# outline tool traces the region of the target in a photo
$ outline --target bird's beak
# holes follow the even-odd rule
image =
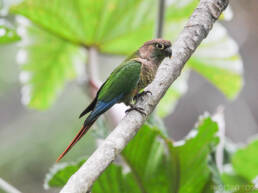
[[[171,58],[172,54],[172,49],[169,47],[165,49],[165,51],[168,57]]]

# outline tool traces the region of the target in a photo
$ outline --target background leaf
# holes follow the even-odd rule
[[[76,44],[99,47],[100,52],[118,54],[128,54],[132,52],[140,45],[147,40],[151,39],[153,35],[155,16],[155,1],[153,0],[146,1],[138,0],[127,0],[123,1],[115,0],[106,1],[104,0],[94,1],[77,0],[73,1],[67,0],[48,0],[44,1],[38,0],[27,0],[16,6],[12,7],[12,12],[23,15],[46,30],[64,39]]]
[[[160,192],[169,192],[169,182],[166,175],[165,159],[164,155],[165,149],[160,137],[161,133],[158,129],[154,127],[152,128],[146,125],[140,129],[140,130],[134,138],[126,147],[122,153],[122,157],[126,164],[130,169],[130,170],[142,192],[147,192],[151,193]]]
[[[238,93],[241,89],[243,85],[242,72],[243,74],[243,64],[241,59],[238,53],[238,46],[228,35],[225,28],[220,24],[216,23],[212,31],[197,50],[193,56],[188,62],[189,66],[200,74],[212,83],[223,93],[230,99],[235,98]]]
[[[197,130],[193,130],[188,137],[187,141],[181,141],[174,145],[170,142],[169,148],[171,157],[171,164],[177,169],[170,172],[174,172],[176,183],[176,192],[183,193],[190,193],[194,192],[197,193],[202,192],[211,175],[212,175],[208,166],[208,156],[213,150],[215,146],[218,142],[218,138],[215,136],[218,129],[217,124],[209,118],[205,118],[202,122],[198,127]]]
[[[220,23],[216,23],[206,39],[203,41],[194,54],[187,63],[187,66],[191,69],[197,72],[206,79],[210,82],[222,92],[226,97],[230,99],[234,99],[237,95],[243,86],[243,63],[241,58],[238,52],[238,47],[234,40],[228,35],[226,30]],[[184,26],[185,22],[184,20],[179,21],[181,22],[176,21],[167,26],[166,29],[165,37],[174,39]]]
[[[191,15],[191,14],[197,6],[199,2],[198,0],[174,0],[172,1],[167,1],[168,7],[166,11],[166,19],[169,21],[178,20],[182,20],[186,19],[186,17]],[[231,19],[233,14],[230,6],[228,6],[225,11],[224,11],[220,17],[220,19],[225,20],[229,20]]]
[[[258,139],[254,140],[249,144],[245,147],[240,148],[236,151],[230,156],[231,162],[228,163],[225,167],[224,173],[221,174],[221,178],[223,181],[225,190],[236,193],[256,193],[258,192],[257,187],[258,166],[257,159],[256,160],[257,155]]]
[[[112,0],[108,1],[100,0],[96,2],[80,0],[71,1],[67,0],[48,0],[44,1],[36,0],[26,0],[21,3],[11,8],[12,12],[25,16],[50,34],[55,36],[57,41],[66,43],[67,47],[73,47],[69,43],[82,46],[96,46],[101,53],[122,54],[127,55],[132,52],[147,40],[152,39],[154,33],[156,13],[156,1],[152,0],[147,1],[139,0],[125,0],[127,1]],[[204,42],[191,59],[188,66],[199,73],[213,84],[229,98],[234,98],[237,94],[243,85],[242,74],[242,62],[238,52],[237,46],[233,40],[229,37],[223,26],[217,24]],[[166,14],[165,31],[165,38],[174,40],[197,4],[198,0],[182,1],[176,0],[169,4]],[[167,95],[160,106],[158,113],[163,117],[172,112],[177,100],[185,91],[173,86],[167,93]],[[42,109],[47,108],[52,102],[41,104],[35,104],[40,100],[35,97],[32,106]],[[71,58],[73,53],[68,49],[62,53],[63,57]],[[164,105],[168,98],[172,98],[170,105]],[[50,90],[44,91],[49,93],[54,92]],[[181,85],[186,84],[181,81]],[[56,98],[52,96],[48,98]]]
[[[142,191],[136,182],[134,177],[132,173],[127,173],[123,172],[123,168],[120,166],[113,164],[112,163],[98,179],[94,184],[93,188],[92,189],[92,193],[111,193],[109,192],[116,193],[142,193]]]
[[[12,29],[0,24],[0,44],[6,43],[10,43],[15,42],[21,39],[19,35],[18,35],[14,29]]]
[[[254,140],[248,145],[244,148],[239,149],[233,156],[232,159],[232,164],[234,169],[237,174],[242,176],[249,180],[250,181],[254,180],[258,175],[258,161],[257,157],[258,153],[258,140]]]
[[[181,75],[173,84],[167,91],[164,97],[162,98],[157,107],[157,112],[160,117],[163,118],[167,116],[171,113],[172,113],[175,108],[176,104],[180,97],[186,93],[188,88],[187,83],[187,82],[189,75],[189,70],[185,70]]]
[[[83,55],[80,51],[78,47],[73,45],[46,32],[41,30],[35,26],[31,26],[27,29],[30,38],[27,43],[23,43],[21,47],[20,56],[18,53],[18,59],[22,64],[21,81],[25,84],[22,91],[23,97],[23,102],[29,106],[38,109],[45,109],[52,105],[54,101],[67,81],[73,79],[76,75],[74,62],[78,62]]]
[[[253,191],[254,187],[254,185],[246,179],[243,177],[235,174],[223,173],[221,177],[224,183],[224,186],[218,187],[216,188],[221,191],[223,191],[224,190],[236,193],[247,193],[247,192],[251,193],[255,193],[255,191]]]
[[[114,192],[130,193],[139,192],[146,192],[150,193],[163,192],[190,192],[201,193],[213,174],[208,165],[208,156],[218,141],[217,137],[215,136],[217,129],[217,124],[207,117],[199,126],[195,131],[195,135],[189,138],[177,145],[173,145],[171,141],[158,130],[157,128],[146,125],[142,127],[136,135],[125,148],[121,155],[123,161],[119,164],[123,167],[112,164],[103,173],[95,183],[92,190],[93,193]],[[49,176],[46,182],[50,187],[59,187],[65,183],[71,175],[71,168],[66,166],[56,171]],[[78,163],[77,165],[72,164],[71,166],[73,171],[75,165],[79,169]],[[166,147],[169,147],[169,153],[166,152]]]
[[[166,18],[168,21],[172,21],[177,20],[186,19],[187,16],[188,18],[197,6],[199,2],[198,0],[174,0],[169,3],[168,2],[169,6],[166,11]]]
[[[243,63],[241,58],[238,52],[238,46],[232,38],[228,34],[226,29],[219,23],[215,23],[212,29],[207,38],[203,41],[194,54],[187,63],[190,68],[197,72],[209,81],[223,93],[226,97],[230,99],[234,99],[237,95],[243,86]],[[191,1],[184,0],[180,1],[176,0],[171,3],[167,9],[166,20],[167,22],[165,28],[165,38],[174,41],[186,23],[187,20],[198,3],[198,0],[189,0]],[[222,19],[228,20],[232,18],[232,12],[230,8],[228,8],[226,14],[223,15]]]
[[[74,173],[78,170],[85,161],[85,159],[83,159],[79,161],[79,162],[71,164],[67,164],[63,163],[61,164],[57,164],[52,167],[50,171],[46,177],[44,186],[47,190],[50,187],[61,187],[65,184],[66,184],[68,180],[72,175]]]

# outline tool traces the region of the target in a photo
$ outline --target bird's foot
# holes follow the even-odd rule
[[[152,92],[150,91],[144,91],[134,96],[133,99],[135,101],[137,101],[141,98],[147,94],[153,95],[152,94]]]
[[[129,113],[130,111],[135,110],[142,114],[142,115],[147,116],[147,115],[143,108],[139,107],[137,107],[134,105],[130,104],[129,106],[131,107],[125,111],[125,113]]]

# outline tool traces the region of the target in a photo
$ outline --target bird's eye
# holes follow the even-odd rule
[[[164,49],[164,45],[162,44],[157,43],[156,46],[156,47],[160,49]]]

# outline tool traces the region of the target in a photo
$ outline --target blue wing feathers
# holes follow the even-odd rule
[[[85,121],[85,125],[97,119],[99,115],[100,115],[106,111],[110,108],[115,104],[119,102],[121,99],[123,95],[122,93],[121,95],[115,98],[110,101],[97,101],[96,105],[92,112],[90,114]]]

